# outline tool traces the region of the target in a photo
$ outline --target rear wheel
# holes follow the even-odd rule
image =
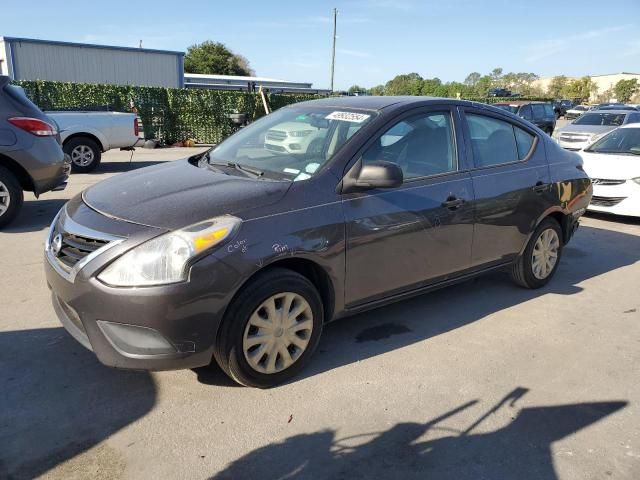
[[[23,203],[23,191],[15,176],[8,170],[0,166],[0,228],[10,223],[17,215]]]
[[[554,218],[546,218],[536,229],[522,255],[514,262],[511,272],[511,277],[514,282],[525,288],[535,289],[546,285],[555,273],[559,264],[563,248],[561,227]]]
[[[100,164],[101,158],[101,150],[98,144],[93,139],[86,137],[74,137],[65,143],[63,149],[71,157],[72,165],[72,171],[79,173],[87,173],[93,171]]]
[[[214,353],[217,363],[231,378],[242,385],[263,388],[269,388],[289,380],[306,364],[317,346],[323,326],[323,307],[319,294],[311,282],[303,276],[287,269],[273,269],[262,274],[245,286],[230,306],[220,329]]]

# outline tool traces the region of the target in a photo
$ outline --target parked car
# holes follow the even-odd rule
[[[640,122],[640,112],[636,112],[621,110],[610,110],[605,111],[588,111],[569,124],[555,131],[553,136],[563,148],[570,150],[581,150],[597,140],[604,135],[614,129],[625,124]]]
[[[19,212],[23,203],[24,191],[32,192],[37,196],[52,190],[60,190],[65,189],[70,170],[69,162],[61,148],[58,130],[54,122],[49,118],[28,99],[21,90],[9,84],[10,79],[6,76],[0,76],[0,228],[10,223]]]
[[[322,128],[312,125],[309,118],[297,119],[277,125],[267,131],[265,137],[264,147],[270,151],[303,154],[309,153],[314,150],[318,150],[322,147],[323,139],[327,132],[326,128]]]
[[[631,111],[638,111],[637,108],[629,105],[622,105],[620,106],[603,106],[598,108],[597,111],[620,110]]]
[[[73,171],[83,173],[91,172],[100,165],[102,153],[111,149],[122,148],[130,148],[142,145],[144,141],[144,135],[140,127],[140,121],[136,113],[80,111],[69,111],[59,112],[46,112],[49,117],[55,120],[59,127],[64,151],[71,157]]]
[[[511,91],[507,89],[503,88],[493,88],[495,89],[490,89],[487,93],[488,98],[489,97],[510,97],[511,95]]]
[[[625,107],[625,104],[621,103],[613,102],[609,102],[611,103],[604,103],[598,104],[591,106],[590,110],[599,110],[606,107]]]
[[[640,123],[625,125],[610,132],[580,153],[584,161],[585,171],[591,176],[594,187],[593,196],[589,206],[590,210],[614,214],[640,217]]]
[[[566,99],[561,99],[563,100],[558,100],[553,103],[554,111],[556,115],[556,119],[561,117],[565,117],[568,110],[573,107],[576,103],[572,100]]]
[[[589,106],[587,105],[576,105],[571,108],[567,110],[564,116],[566,120],[573,120],[577,118],[587,111],[589,111]]]
[[[373,96],[369,97],[334,97],[295,104],[278,110],[234,134],[215,148],[181,161],[170,162],[109,178],[73,198],[53,220],[45,247],[46,277],[56,312],[67,331],[108,366],[138,369],[176,369],[207,365],[214,359],[231,378],[244,385],[266,388],[288,380],[306,364],[316,348],[325,323],[502,268],[508,268],[515,283],[526,288],[543,287],[555,274],[565,245],[572,236],[590,200],[592,188],[578,155],[562,149],[538,128],[516,116],[490,106],[453,99]],[[264,136],[278,125],[298,120],[325,131],[321,149],[304,152],[275,152],[265,147]]]
[[[548,103],[527,101],[513,101],[508,103],[495,103],[496,107],[509,111],[532,123],[541,129],[547,134],[551,135],[555,129],[556,119],[552,105]]]

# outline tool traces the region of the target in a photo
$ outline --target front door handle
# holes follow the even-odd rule
[[[453,210],[460,208],[465,202],[463,199],[458,198],[454,196],[449,196],[446,201],[442,203],[442,206],[447,208]]]
[[[542,182],[543,181],[538,181],[534,187],[532,187],[532,190],[537,193],[542,193],[549,190],[550,184]]]

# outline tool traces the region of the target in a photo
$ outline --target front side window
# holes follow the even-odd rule
[[[545,117],[545,113],[543,104],[532,104],[531,106],[533,113],[534,118],[537,119],[544,119]]]
[[[232,163],[262,172],[265,177],[279,179],[296,181],[308,179],[323,165],[329,161],[348,140],[375,117],[376,112],[351,110],[345,111],[323,107],[301,107],[282,108],[244,128],[223,142],[209,154],[209,164],[214,166]]]
[[[429,112],[414,116],[397,123],[375,140],[373,144],[365,152],[362,157],[363,165],[381,160],[395,163],[402,169],[405,179],[417,178],[451,172],[457,170],[453,123],[449,112]]]
[[[467,113],[466,117],[469,128],[475,164],[478,167],[483,167],[510,163],[522,160],[529,155],[534,145],[535,136],[508,122],[487,116]]]
[[[533,118],[532,114],[532,110],[530,105],[525,105],[521,107],[520,112],[520,116],[525,119],[527,120],[531,120]]]

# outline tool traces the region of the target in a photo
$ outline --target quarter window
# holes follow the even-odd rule
[[[457,171],[453,123],[449,112],[430,112],[414,116],[397,123],[376,139],[363,155],[362,159],[364,164],[382,160],[396,163],[402,170],[405,178],[409,179]]]
[[[483,167],[510,163],[525,159],[533,147],[535,137],[528,132],[507,122],[486,116],[466,113],[466,117],[470,132],[474,159],[476,167]]]

